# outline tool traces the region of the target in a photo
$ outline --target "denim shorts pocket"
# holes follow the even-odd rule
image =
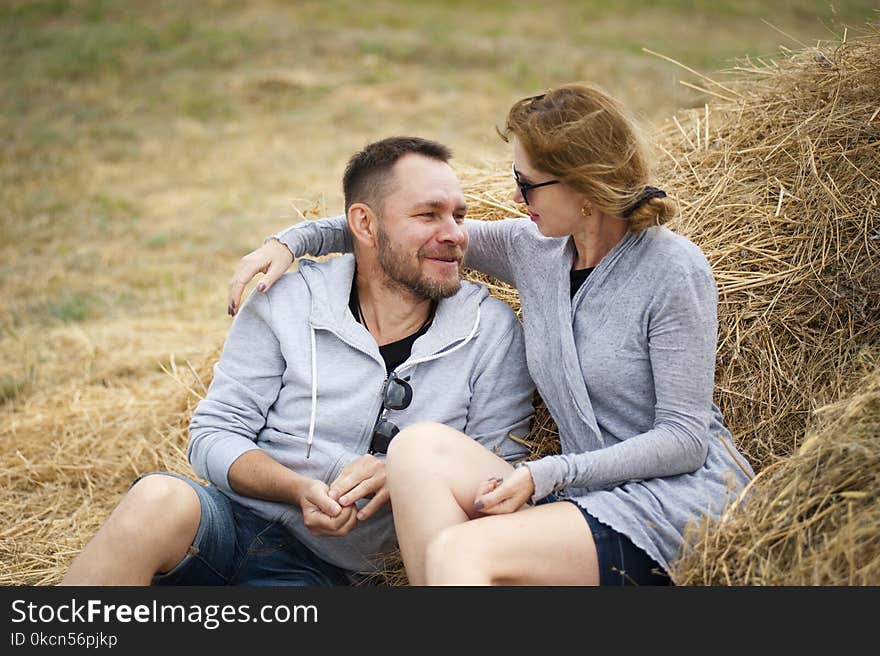
[[[276,530],[272,530],[279,526],[274,522],[268,522],[265,527],[256,534],[247,549],[247,554],[263,554],[286,549],[287,541],[286,536],[278,535]]]

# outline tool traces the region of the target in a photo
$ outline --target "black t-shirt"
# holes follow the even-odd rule
[[[572,299],[578,290],[583,284],[594,269],[596,267],[589,267],[591,268],[579,269],[574,269],[570,271],[570,296]]]
[[[427,320],[418,331],[400,340],[378,347],[385,363],[388,374],[409,358],[414,342],[428,331],[433,319],[433,307]],[[356,283],[353,282],[349,302],[349,307],[353,315],[358,322],[362,323]]]

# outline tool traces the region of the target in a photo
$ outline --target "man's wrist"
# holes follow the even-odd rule
[[[310,479],[307,477],[295,472],[291,472],[292,476],[288,485],[290,497],[288,500],[289,505],[301,506],[301,502],[306,490],[305,488]]]

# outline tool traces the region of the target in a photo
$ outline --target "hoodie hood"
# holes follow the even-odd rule
[[[351,288],[355,269],[355,255],[345,254],[322,263],[306,260],[299,262],[299,271],[310,291],[311,299],[309,322],[313,328],[331,330],[343,340],[382,361],[375,339],[353,316],[348,306],[348,294],[341,294],[339,290]],[[416,341],[410,359],[419,359],[437,354],[455,346],[460,341],[479,335],[479,326],[474,330],[480,306],[489,295],[485,287],[463,280],[460,289],[454,296],[439,300],[430,330]]]

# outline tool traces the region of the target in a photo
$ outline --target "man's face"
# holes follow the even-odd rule
[[[460,270],[468,239],[463,223],[467,208],[458,178],[448,164],[417,154],[407,154],[397,161],[391,172],[393,178],[389,185],[389,192],[384,199],[378,224],[377,239],[377,259],[384,272],[392,283],[421,298],[436,300],[454,295],[459,290],[461,277]]]

